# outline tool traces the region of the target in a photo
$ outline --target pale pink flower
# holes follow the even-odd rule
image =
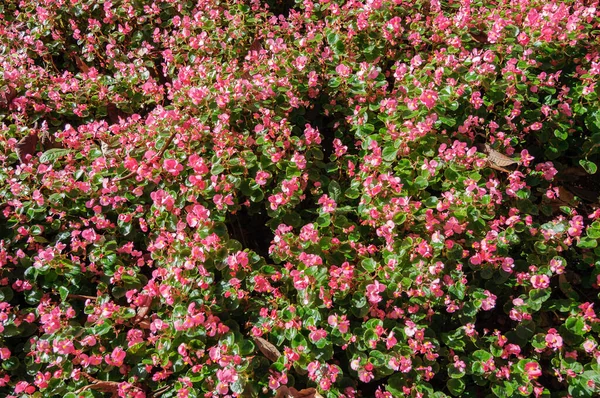
[[[530,281],[532,285],[535,289],[544,289],[548,287],[550,283],[550,278],[546,275],[535,275],[531,276]]]
[[[366,289],[367,298],[370,303],[375,304],[379,303],[382,299],[382,298],[379,293],[383,292],[386,288],[386,286],[380,283],[376,280],[373,284],[368,285]]]
[[[428,109],[432,109],[435,105],[436,102],[438,98],[438,94],[434,91],[429,89],[426,90],[425,89],[421,95],[420,95],[419,99]]]
[[[341,64],[337,66],[335,70],[341,77],[347,77],[350,75],[351,71],[351,70],[348,66]]]
[[[267,183],[267,179],[271,177],[271,174],[268,172],[261,170],[257,172],[255,180],[257,184],[262,186],[266,184]]]
[[[561,348],[563,344],[563,340],[561,336],[558,334],[556,329],[552,328],[550,329],[549,329],[545,339],[546,342],[549,348],[557,349]]]

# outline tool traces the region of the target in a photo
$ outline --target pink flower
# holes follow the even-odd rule
[[[524,370],[527,375],[528,375],[529,379],[533,379],[538,377],[542,375],[542,372],[540,366],[537,362],[527,362],[529,363],[525,364]]]
[[[0,348],[0,359],[5,360],[9,359],[11,356],[11,352],[7,347],[4,347]]]
[[[546,180],[551,181],[558,172],[553,166],[553,162],[546,162],[544,163],[540,163],[536,165],[536,171],[541,171],[543,174],[543,176]]]
[[[482,308],[485,312],[494,308],[496,304],[496,300],[497,296],[486,290],[484,293],[488,296],[486,298],[482,300]]]
[[[436,92],[428,89],[429,90],[424,90],[422,94],[420,95],[419,99],[428,109],[432,109],[435,105],[436,102],[438,98],[438,96]]]
[[[90,228],[84,230],[81,235],[85,240],[92,243],[96,241],[97,237],[96,233],[95,233],[94,229]]]
[[[364,368],[359,370],[358,373],[359,378],[362,382],[367,383],[374,379],[374,375],[371,371],[373,370],[373,366],[371,363],[367,363]]]
[[[341,64],[337,66],[335,70],[341,77],[347,77],[350,75],[351,71],[351,70],[348,66]]]
[[[563,340],[561,336],[558,334],[556,329],[552,328],[550,329],[549,329],[545,339],[546,342],[549,348],[557,349],[561,348],[563,344]]]
[[[534,158],[534,157],[530,155],[528,151],[525,149],[524,148],[521,152],[521,161],[525,167],[529,166],[532,160],[533,162]]]
[[[175,176],[179,175],[180,173],[183,169],[183,167],[177,160],[173,159],[165,159],[163,163],[163,167],[164,167],[166,171]]]
[[[368,285],[366,289],[367,297],[368,301],[373,304],[376,304],[382,300],[382,297],[378,294],[382,292],[386,289],[386,286],[380,283],[376,280],[373,284]]]
[[[322,140],[319,132],[318,129],[313,128],[310,124],[305,124],[305,126],[304,135],[306,144],[309,145],[314,143],[316,144],[320,144]]]
[[[31,385],[25,381],[21,381],[16,384],[14,389],[15,393],[19,394],[22,393],[30,394],[34,393],[36,389],[35,386]]]
[[[310,340],[314,343],[315,343],[324,338],[327,336],[327,332],[323,329],[317,329],[313,331],[309,334],[309,336]]]
[[[144,334],[142,330],[136,329],[131,329],[127,332],[127,336],[128,346],[129,348],[139,343],[145,342],[144,341]]]
[[[217,370],[217,375],[216,373],[218,380],[222,383],[231,383],[235,382],[238,378],[238,376],[236,372],[233,368],[227,368],[225,369],[221,369]]]
[[[105,362],[109,365],[119,367],[123,365],[124,360],[126,356],[126,352],[120,347],[116,347],[110,355],[111,356],[107,355],[105,357]]]
[[[97,342],[96,337],[92,335],[89,335],[82,339],[81,343],[82,345],[91,346],[95,346]]]
[[[528,127],[533,131],[537,131],[541,129],[542,127],[542,123],[538,122],[536,122],[532,124]]]
[[[531,276],[530,281],[532,285],[535,289],[544,289],[548,287],[550,283],[550,278],[546,275],[535,275]]]
[[[261,170],[257,172],[255,180],[258,185],[262,186],[266,184],[267,183],[267,179],[271,177],[271,174],[265,171]]]
[[[188,213],[186,217],[186,220],[189,226],[193,228],[197,227],[201,222],[208,220],[209,214],[210,216],[210,211],[200,204],[196,204],[189,208]]]
[[[595,341],[591,340],[586,340],[583,344],[583,346],[584,350],[588,353],[592,353],[596,347],[597,345],[597,343]]]
[[[327,194],[325,194],[318,200],[318,204],[322,205],[322,209],[324,213],[333,213],[335,210],[337,206],[336,202],[333,199],[329,198]]]

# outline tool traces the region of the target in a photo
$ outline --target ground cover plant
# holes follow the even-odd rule
[[[600,284],[600,181],[597,170],[600,159],[600,8],[597,1],[360,0],[341,1],[9,0],[0,4],[0,395],[12,397],[472,397],[590,397],[600,395],[600,364],[598,304]]]

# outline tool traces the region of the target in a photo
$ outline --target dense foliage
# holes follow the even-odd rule
[[[43,397],[168,397],[301,396],[346,397],[501,397],[516,396],[591,397],[600,393],[600,363],[598,303],[600,284],[600,180],[596,169],[600,159],[600,7],[597,0],[412,0],[290,1],[226,0],[8,0],[0,8],[0,395]]]

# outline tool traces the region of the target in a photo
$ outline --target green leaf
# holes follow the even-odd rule
[[[330,196],[334,201],[338,202],[339,199],[342,191],[340,186],[338,182],[334,180],[331,180],[329,184],[328,190]]]
[[[429,185],[428,181],[425,177],[421,176],[419,176],[415,179],[414,183],[416,188],[417,188],[420,190],[424,189]]]
[[[579,162],[579,163],[585,170],[588,174],[595,174],[597,171],[597,165],[593,162],[583,159],[582,158]]]
[[[334,77],[330,79],[328,83],[328,86],[332,88],[337,88],[341,83],[341,79],[337,77]]]
[[[40,163],[47,163],[52,162],[59,158],[68,154],[73,151],[71,149],[57,148],[53,148],[46,151],[41,155],[39,159]]]
[[[358,189],[354,188],[350,187],[352,188],[347,189],[344,194],[345,194],[346,197],[350,199],[355,199],[359,197],[360,195],[360,193]]]
[[[592,239],[596,239],[600,238],[600,222],[596,221],[595,221],[588,227],[587,232],[587,236]]]
[[[456,182],[459,176],[457,172],[451,168],[447,168],[444,172],[444,175],[446,179],[452,182]]]
[[[361,266],[368,272],[374,272],[377,267],[377,263],[371,258],[366,258],[361,261]]]
[[[513,396],[514,390],[514,386],[510,383],[506,381],[504,381],[502,385],[496,384],[492,386],[492,391],[494,395],[500,398],[509,397]]]
[[[69,291],[66,287],[62,286],[60,286],[58,290],[59,290],[60,297],[62,302],[66,301],[67,297],[68,297]]]
[[[568,134],[566,131],[558,130],[558,129],[554,131],[554,135],[561,140],[565,140],[568,138]]]
[[[239,354],[243,356],[248,355],[254,352],[255,346],[253,342],[249,340],[244,340],[238,345],[239,347]]]
[[[384,161],[391,162],[395,160],[397,155],[398,149],[397,149],[392,146],[387,146],[383,149],[382,153],[382,157]]]
[[[494,358],[493,357],[492,354],[487,351],[483,350],[477,350],[472,354],[473,358],[474,358],[480,361],[485,362],[490,360]]]
[[[224,170],[224,168],[222,164],[218,161],[213,164],[211,168],[211,173],[212,175],[216,175],[221,174]]]
[[[576,317],[572,316],[568,318],[567,318],[564,325],[566,329],[577,335],[583,335],[586,333],[585,328],[585,323],[581,317]]]
[[[586,249],[592,249],[596,247],[597,247],[597,240],[586,236],[587,237],[582,237],[578,243],[577,242],[577,247],[583,248]]]
[[[14,292],[13,291],[10,287],[7,286],[5,287],[0,288],[0,302],[10,302],[14,296]]]
[[[19,358],[15,356],[11,356],[11,357],[7,359],[2,362],[2,368],[5,370],[14,370],[18,368],[20,364]]]
[[[532,321],[523,321],[518,325],[516,329],[516,333],[520,338],[528,340],[529,339],[535,334],[535,331],[536,327],[534,322]]]
[[[447,385],[448,389],[453,396],[459,396],[464,392],[465,388],[465,384],[463,380],[459,379],[452,378],[447,381]]]

